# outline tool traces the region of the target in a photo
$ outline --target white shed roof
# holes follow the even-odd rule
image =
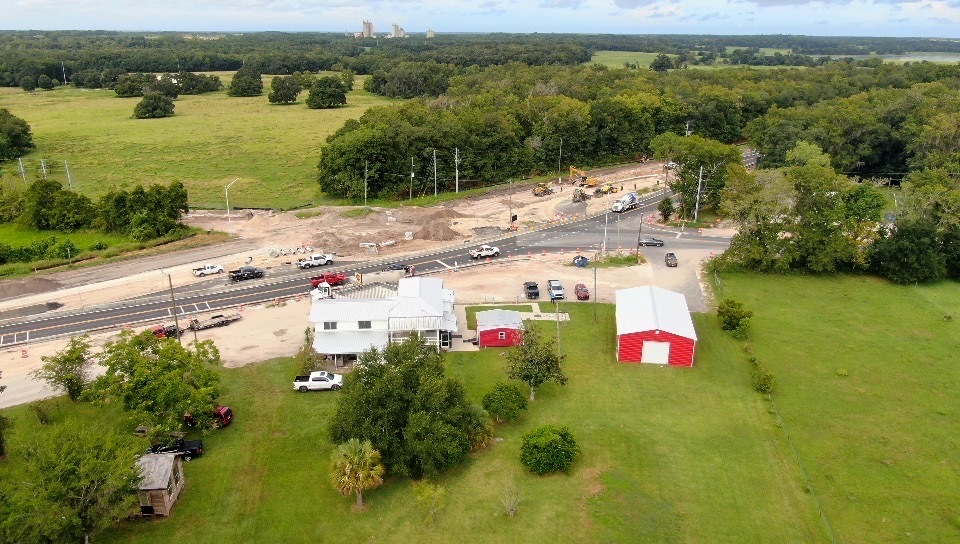
[[[165,489],[168,487],[176,459],[176,454],[170,453],[168,454],[148,454],[144,455],[137,460],[136,464],[143,478],[139,487],[140,490],[150,490]]]
[[[654,330],[661,330],[696,340],[697,338],[691,317],[683,294],[652,286],[643,286],[616,291],[616,319],[618,335]]]
[[[476,319],[477,331],[507,327],[517,329],[523,329],[523,324],[520,312],[500,309],[476,312]]]

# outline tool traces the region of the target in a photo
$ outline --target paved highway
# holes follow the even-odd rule
[[[702,236],[693,231],[662,230],[646,224],[643,218],[654,212],[662,193],[643,199],[639,208],[622,214],[609,213],[556,224],[533,231],[520,233],[485,241],[500,248],[501,257],[558,252],[562,250],[573,257],[578,249],[588,255],[599,250],[605,239],[608,250],[635,248],[638,233],[665,239],[667,247],[644,249],[651,257],[662,258],[662,253],[684,247],[709,248],[721,253],[730,241],[724,238]],[[192,314],[214,311],[236,311],[240,306],[308,294],[310,288],[307,279],[321,271],[332,270],[341,271],[351,276],[380,271],[389,261],[379,261],[374,263],[341,263],[335,268],[325,267],[303,271],[293,267],[271,269],[266,278],[233,284],[223,279],[212,279],[175,290],[177,315],[183,323]],[[169,323],[174,319],[170,297],[163,292],[88,309],[11,322],[0,325],[0,347],[97,330],[117,328],[136,323]],[[435,252],[406,257],[402,263],[415,266],[416,274],[429,273],[471,264],[467,251],[476,244],[442,248]],[[572,215],[584,212],[586,205],[569,203],[562,206],[564,213]]]

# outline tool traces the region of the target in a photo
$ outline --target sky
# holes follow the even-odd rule
[[[231,31],[313,31],[360,32],[363,20],[371,20],[378,35],[388,33],[395,22],[409,32],[469,32],[667,34],[796,34],[831,36],[960,37],[960,0],[715,0],[326,0],[313,2],[293,0],[0,0],[0,30]]]

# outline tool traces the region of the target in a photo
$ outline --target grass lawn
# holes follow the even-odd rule
[[[26,121],[31,127],[37,148],[23,159],[28,169],[38,169],[42,157],[53,167],[53,175],[67,187],[63,161],[68,161],[74,188],[94,198],[112,186],[129,187],[137,183],[182,181],[189,190],[191,207],[225,208],[224,187],[234,179],[241,178],[230,190],[231,206],[292,208],[317,201],[319,189],[316,179],[318,152],[326,137],[341,127],[346,120],[359,118],[369,107],[394,101],[362,91],[362,78],[357,78],[354,91],[348,93],[347,107],[316,111],[305,107],[306,91],[294,105],[271,105],[267,99],[271,76],[265,76],[265,94],[255,98],[230,98],[225,91],[196,96],[183,95],[175,101],[175,116],[163,119],[138,120],[131,117],[138,98],[121,99],[111,90],[88,90],[66,87],[47,92],[26,93],[16,88],[0,88],[0,105]],[[233,74],[220,74],[225,86]]]
[[[805,278],[748,274],[722,274],[723,296],[736,298],[755,312],[750,332],[757,357],[775,374],[778,383],[774,400],[840,542],[960,542],[960,479],[957,454],[960,449],[960,369],[956,358],[960,342],[960,284],[950,282],[924,287],[901,287],[870,277]]]
[[[522,312],[531,312],[531,304],[523,304],[521,305],[507,305],[485,306],[470,306],[465,309],[468,330],[476,330],[476,313],[482,311],[494,310],[495,309],[510,310]],[[545,306],[543,311],[552,311],[553,305]],[[530,301],[535,302],[539,301]]]
[[[10,223],[0,223],[0,240],[12,247],[20,247],[29,245],[34,241],[48,238],[54,236],[60,241],[71,240],[77,248],[83,251],[88,250],[91,245],[101,241],[111,246],[131,241],[123,236],[102,233],[94,230],[66,233],[55,231],[40,231],[25,229]]]
[[[625,63],[635,63],[642,67],[648,67],[658,55],[658,53],[644,52],[618,51],[597,51],[590,60],[585,64],[600,64],[612,68],[623,68]],[[672,59],[676,55],[670,55]]]
[[[895,287],[876,279],[860,277],[811,278],[726,273],[721,296],[737,298],[755,312],[750,336],[757,356],[777,377],[773,404],[750,390],[747,362],[741,344],[719,330],[714,315],[694,315],[699,340],[696,366],[690,370],[614,362],[614,308],[601,304],[598,323],[589,305],[567,305],[573,321],[561,325],[568,385],[546,384],[518,423],[497,427],[499,442],[437,480],[446,490],[446,506],[431,525],[413,499],[410,481],[394,481],[366,495],[370,508],[362,513],[351,512],[352,499],[339,496],[326,480],[330,446],[325,431],[337,393],[296,394],[290,387],[296,364],[286,358],[222,372],[225,400],[238,414],[233,426],[205,437],[207,455],[186,465],[187,488],[170,519],[122,524],[93,539],[109,543],[338,542],[514,543],[547,540],[558,543],[631,542],[830,542],[816,505],[818,499],[838,542],[957,542],[960,538],[957,507],[960,491],[956,454],[960,449],[960,411],[956,399],[960,375],[956,363],[960,286],[950,283],[929,287]],[[536,478],[525,471],[518,462],[520,435],[546,422],[569,426],[583,451],[570,474]],[[503,349],[447,354],[448,371],[464,381],[469,397],[478,402],[495,382],[504,380]],[[130,430],[116,412],[60,401],[54,418],[79,417]],[[505,517],[499,502],[508,488],[518,489],[523,498],[516,518]],[[3,411],[16,419],[13,437],[37,424],[25,406]],[[0,465],[0,478],[17,461],[15,456]],[[811,493],[797,463],[798,458],[809,478]],[[787,431],[797,452],[795,457],[783,431]]]
[[[362,513],[351,512],[352,499],[340,496],[328,483],[329,445],[325,430],[337,393],[298,394],[291,390],[294,362],[286,358],[222,372],[226,401],[238,413],[234,425],[205,437],[207,455],[186,466],[187,487],[170,520],[126,523],[96,536],[96,543],[164,543],[185,540],[198,544],[229,542],[461,542],[466,537],[477,543],[532,542],[546,538],[558,543],[631,542],[826,542],[813,505],[764,400],[748,388],[747,364],[737,343],[719,330],[712,316],[696,316],[701,348],[695,369],[680,369],[615,363],[613,306],[601,304],[598,324],[587,305],[568,305],[573,320],[562,328],[568,385],[544,385],[519,423],[498,427],[496,434],[502,441],[472,456],[467,464],[437,480],[446,490],[446,505],[433,524],[424,522],[424,513],[412,498],[411,482],[400,479],[366,495],[370,508]],[[518,464],[521,434],[547,422],[569,426],[584,451],[570,475],[532,476]],[[502,349],[487,349],[480,352],[447,354],[449,372],[463,379],[470,397],[477,403],[496,381],[504,380]],[[516,518],[506,518],[499,503],[508,487],[518,489],[523,498]],[[19,430],[34,424],[27,410],[11,410]],[[84,406],[69,412],[94,420],[99,414]],[[116,414],[106,411],[100,417],[117,421]]]

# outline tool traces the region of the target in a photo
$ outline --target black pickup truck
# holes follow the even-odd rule
[[[203,445],[202,440],[189,440],[177,439],[171,444],[156,444],[147,449],[147,453],[174,453],[181,457],[186,461],[188,461],[203,454]]]
[[[244,266],[240,268],[229,272],[230,280],[235,282],[245,280],[257,278],[261,278],[265,275],[263,269],[250,266]]]

